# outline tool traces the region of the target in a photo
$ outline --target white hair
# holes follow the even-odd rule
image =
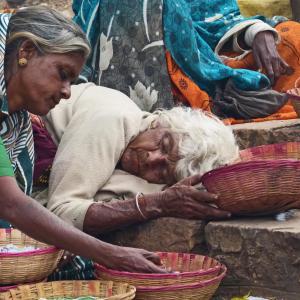
[[[238,158],[239,149],[236,142],[232,129],[228,126],[224,125],[224,123],[215,116],[199,109],[194,109],[187,107],[176,107],[170,110],[160,110],[155,112],[158,116],[157,120],[161,126],[170,128],[172,132],[177,133],[179,137],[179,154],[181,158],[177,162],[175,174],[177,180],[193,175],[199,174],[201,175],[217,167],[228,164]]]

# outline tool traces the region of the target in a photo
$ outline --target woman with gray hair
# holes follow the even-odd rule
[[[228,218],[231,214],[211,206],[217,196],[196,188],[203,173],[217,167],[234,161],[238,156],[238,149],[232,130],[216,118],[201,111],[181,107],[149,113],[141,111],[132,100],[120,92],[89,83],[72,86],[72,101],[62,101],[47,117],[46,126],[58,147],[50,175],[48,195],[48,208],[58,216],[82,230],[94,236],[131,224],[165,216],[192,219],[213,219]]]
[[[89,45],[81,29],[54,10],[43,7],[31,7],[18,11],[15,15],[5,14],[0,14],[0,116],[1,120],[0,141],[0,189],[1,193],[0,202],[0,218],[4,219],[34,238],[95,260],[109,267],[132,271],[155,272],[165,272],[152,262],[160,262],[156,255],[140,249],[123,248],[104,243],[83,233],[62,221],[37,203],[31,198],[34,157],[32,131],[29,113],[44,115],[57,105],[62,98],[69,99],[71,91],[70,86],[77,77],[90,51]],[[9,225],[2,221],[1,227]]]

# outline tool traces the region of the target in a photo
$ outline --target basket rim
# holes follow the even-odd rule
[[[31,256],[48,254],[57,252],[58,251],[64,251],[60,249],[55,247],[56,246],[49,246],[49,247],[41,249],[32,250],[30,251],[26,251],[18,253],[0,253],[0,258],[11,257],[22,257]]]
[[[271,150],[275,151],[275,154],[280,154],[288,152],[289,148],[294,148],[292,147],[299,148],[300,146],[300,142],[294,141],[296,142],[286,142],[271,144],[267,144],[256,146],[250,147],[243,149],[239,150],[239,154],[243,162],[243,158],[249,153],[251,156],[251,160],[256,160],[267,159],[265,158],[257,158],[256,155],[261,156],[259,155],[264,154],[264,151],[271,151]],[[292,159],[292,158],[285,158],[286,159]],[[297,158],[293,158],[294,159],[299,159]],[[274,159],[278,159],[276,158],[274,157]],[[246,160],[247,161],[250,159]]]
[[[143,279],[161,279],[165,278],[167,279],[174,278],[174,279],[182,277],[188,277],[198,275],[206,275],[220,270],[222,266],[220,262],[216,266],[206,269],[208,270],[199,269],[201,270],[191,272],[173,273],[164,274],[152,273],[143,273],[131,272],[115,270],[107,268],[105,266],[95,263],[95,269],[100,271],[105,272],[111,275],[116,275],[122,277],[138,278]],[[166,254],[164,253],[170,254],[175,253],[177,252],[157,252],[157,254]],[[181,254],[192,255],[191,253],[179,253]],[[208,256],[202,255],[201,256],[205,257],[205,259],[209,258]],[[192,254],[195,255],[201,255],[199,254]]]
[[[265,160],[258,160],[244,161],[232,164],[232,165],[223,166],[207,172],[202,176],[201,180],[205,185],[205,181],[209,178],[216,176],[222,175],[235,171],[245,171],[249,170],[254,171],[255,169],[259,169],[263,167],[265,169],[271,169],[279,167],[288,166],[296,166],[300,169],[300,160],[294,159],[267,159]]]
[[[0,286],[0,293],[2,293],[8,291],[12,289],[14,289],[18,287],[18,285],[11,285],[9,286]]]
[[[270,144],[265,144],[257,146],[250,147],[243,149],[240,150],[239,153],[242,153],[250,151],[257,149],[270,148],[277,148],[283,147],[289,145],[300,145],[300,142],[295,141],[293,142],[286,142]]]
[[[17,286],[12,286],[12,288],[5,291],[4,293],[10,293],[10,290],[14,290],[20,288],[18,287],[36,286],[34,287],[40,286],[44,286],[48,284],[48,285],[54,283],[60,283],[58,284],[63,285],[69,284],[71,285],[75,283],[73,282],[86,283],[91,283],[96,282],[103,283],[103,284],[112,282],[113,284],[113,286],[117,286],[127,284],[128,288],[128,291],[125,292],[121,295],[124,296],[128,296],[134,293],[135,295],[136,291],[136,287],[132,285],[125,282],[115,282],[111,280],[100,280],[94,279],[96,280],[66,280],[56,281],[44,282],[21,284]],[[112,295],[114,296],[109,296],[111,297],[120,296],[118,295]]]
[[[153,292],[168,291],[172,291],[186,289],[196,289],[202,287],[206,287],[212,284],[219,282],[225,277],[227,270],[226,266],[222,264],[222,273],[217,276],[213,278],[205,280],[201,280],[200,282],[187,284],[178,284],[166,286],[137,286],[136,288],[137,292]]]
[[[59,251],[63,251],[63,250],[56,247],[57,246],[49,245],[48,244],[41,242],[46,245],[45,246],[45,247],[38,249],[27,251],[15,253],[0,253],[0,258],[11,257],[20,257],[31,256],[49,254],[54,253]],[[10,233],[13,231],[18,231],[26,235],[27,236],[26,234],[15,228],[0,228],[0,230],[3,229],[7,232],[5,233]]]

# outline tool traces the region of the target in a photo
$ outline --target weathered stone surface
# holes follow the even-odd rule
[[[245,294],[251,290],[255,294],[262,296],[275,297],[279,297],[276,299],[293,300],[300,300],[300,211],[295,217],[285,222],[278,222],[270,218],[261,218],[245,219],[247,218],[221,222],[210,222],[205,229],[205,237],[209,250],[208,254],[222,261],[228,268],[228,273],[219,292],[227,295],[231,293],[235,295],[241,294]]]
[[[300,141],[300,119],[294,119],[296,120],[274,121],[265,122],[257,123],[251,123],[234,125],[232,126],[237,137],[239,145],[243,148],[245,148],[267,144],[271,144],[283,142],[294,141]]]
[[[201,221],[191,221],[173,218],[161,218],[159,219],[150,221],[146,223],[127,228],[110,234],[106,240],[119,245],[143,248],[152,251],[164,251],[187,252],[204,251],[204,229],[205,223]]]

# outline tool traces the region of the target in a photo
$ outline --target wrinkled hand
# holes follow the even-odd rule
[[[158,200],[162,207],[163,214],[167,216],[190,219],[197,219],[208,220],[229,218],[231,215],[229,212],[221,210],[210,205],[216,203],[217,195],[212,194],[205,191],[201,191],[193,186],[201,182],[201,175],[195,175],[182,180],[158,194],[159,199]]]
[[[167,273],[167,271],[161,267],[161,263],[160,258],[157,254],[141,249],[126,247],[115,247],[112,253],[110,253],[109,259],[106,260],[105,265],[108,268],[116,270],[120,270],[124,271],[142,273]]]
[[[280,77],[278,76],[291,72],[291,68],[280,56],[277,50],[274,34],[270,31],[262,31],[257,34],[254,39],[252,47],[254,60],[255,60],[258,70],[265,70],[266,74],[270,80],[272,85],[273,85],[275,81]]]

